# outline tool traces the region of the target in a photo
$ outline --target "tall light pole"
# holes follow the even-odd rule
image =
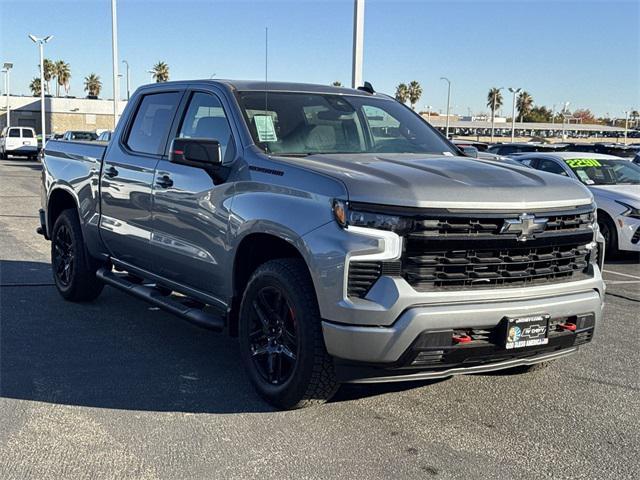
[[[150,74],[151,74],[152,78],[152,82],[153,80],[155,75],[155,71],[153,70],[147,70],[146,72]]]
[[[432,107],[433,106],[430,105],[426,106],[427,110],[427,116],[428,114],[427,120],[430,122],[431,111]]]
[[[494,141],[495,119],[496,102],[499,92],[505,87],[499,87],[495,93],[493,97],[492,105],[492,109],[491,130],[491,143],[495,142]]]
[[[363,85],[362,76],[363,78],[363,55],[364,33],[364,16],[365,0],[354,0],[353,50],[352,57],[352,88],[356,88]]]
[[[570,102],[565,102],[561,113],[562,117],[562,139],[564,140],[566,135],[565,124],[567,119],[568,109]]]
[[[118,121],[118,106],[119,92],[118,69],[118,58],[117,35],[117,21],[116,0],[111,0],[112,20],[112,51],[113,73],[113,106],[114,130]]]
[[[5,62],[3,65],[3,72],[5,72],[5,79],[6,101],[6,109],[7,127],[10,127],[10,71],[13,67],[13,63]]]
[[[53,38],[52,34],[41,38],[34,36],[36,35],[28,34],[30,39],[39,46],[40,64],[40,78],[41,100],[41,124],[42,146],[43,151],[44,150],[46,139],[45,109],[45,90],[44,67],[44,44],[48,43]]]
[[[127,97],[127,101],[129,101],[130,97],[130,69],[129,64],[127,60],[123,60],[122,63],[126,64],[126,81]]]
[[[451,83],[449,79],[445,77],[440,77],[440,79],[446,81],[448,84],[447,102],[446,113],[446,125],[445,134],[446,138],[449,138],[450,118],[449,119],[450,113],[450,107],[451,87]]]
[[[511,141],[513,144],[515,137],[515,116],[516,100],[516,96],[521,90],[521,88],[519,88],[509,87],[509,91],[513,94],[512,117],[512,124]]]

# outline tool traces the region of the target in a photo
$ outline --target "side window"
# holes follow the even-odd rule
[[[524,160],[519,160],[522,164],[529,167],[533,167],[533,163],[535,161],[532,159],[522,159]]]
[[[552,160],[546,159],[540,159],[537,169],[548,172],[568,176],[567,172],[563,168],[563,167],[556,162]]]
[[[377,107],[366,105],[362,107],[362,109],[370,128],[371,135],[376,143],[383,142],[387,138],[392,137],[390,138],[399,137],[400,122],[394,117],[390,115],[385,111]]]
[[[20,136],[20,129],[18,128],[11,128],[9,131],[9,135],[7,135],[11,138],[19,138]]]
[[[167,92],[165,93],[151,94],[144,96],[136,113],[126,142],[127,146],[133,151],[140,153],[159,155],[163,153],[169,131],[182,94],[178,92]]]
[[[178,135],[179,138],[198,138],[216,140],[220,143],[222,157],[223,161],[228,161],[232,160],[235,154],[235,148],[229,124],[221,103],[215,95],[201,92],[195,92],[192,96],[189,105],[182,122]]]

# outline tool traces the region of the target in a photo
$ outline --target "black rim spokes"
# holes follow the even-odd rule
[[[262,377],[271,384],[283,384],[293,373],[297,356],[298,344],[295,313],[289,302],[280,290],[274,287],[265,287],[259,291],[252,305],[254,314],[250,327],[250,344],[252,359]]]
[[[61,284],[65,286],[69,285],[73,268],[73,247],[71,233],[69,229],[65,226],[62,226],[58,229],[54,244],[54,267],[56,276]]]

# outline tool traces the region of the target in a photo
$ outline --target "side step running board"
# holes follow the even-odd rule
[[[119,275],[105,268],[101,268],[96,272],[96,276],[105,283],[150,303],[160,308],[176,315],[198,326],[217,331],[222,331],[225,325],[224,321],[221,317],[211,313],[206,312],[199,308],[184,304],[171,296],[165,295],[160,291],[152,286],[134,283],[127,279],[125,275]]]

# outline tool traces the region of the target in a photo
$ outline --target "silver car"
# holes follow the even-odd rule
[[[535,153],[518,156],[517,160],[523,164],[535,169],[563,175],[577,180],[586,185],[593,194],[598,208],[598,222],[602,233],[606,240],[606,250],[614,254],[619,250],[640,252],[640,166],[627,159],[603,154],[579,152],[559,152],[555,153]]]

